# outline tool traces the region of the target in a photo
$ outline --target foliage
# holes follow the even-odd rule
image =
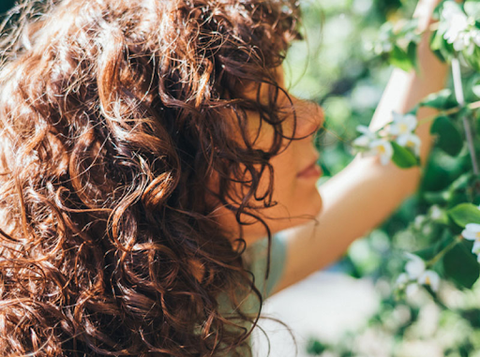
[[[417,194],[406,202],[390,219],[364,239],[353,243],[342,264],[353,277],[368,277],[374,280],[382,297],[379,310],[361,331],[351,331],[339,341],[322,341],[313,337],[308,346],[308,354],[324,356],[438,356],[474,356],[479,349],[480,325],[479,277],[480,231],[480,185],[477,162],[480,140],[474,138],[480,134],[478,120],[480,89],[480,0],[457,3],[447,0],[435,10],[436,21],[432,26],[431,49],[452,67],[452,76],[447,88],[424,99],[406,115],[415,114],[421,105],[439,109],[439,114],[432,119],[431,133],[436,137],[436,144],[425,168],[423,181]],[[398,132],[392,129],[395,123],[371,134],[365,130],[379,99],[392,64],[404,70],[417,70],[416,49],[421,34],[416,31],[415,22],[400,20],[411,16],[415,3],[407,1],[399,3],[364,0],[345,0],[336,2],[304,2],[304,21],[307,43],[296,45],[295,53],[289,55],[292,83],[299,83],[291,89],[301,96],[318,101],[326,109],[326,129],[318,139],[326,180],[339,171],[353,159],[352,148],[365,155],[386,155],[398,166],[407,168],[418,163],[414,146],[399,139]],[[384,149],[377,150],[380,139]],[[441,277],[438,287],[434,277]],[[382,346],[383,353],[378,353],[378,346]],[[324,18],[321,27],[318,18]],[[301,73],[307,63],[309,68]]]

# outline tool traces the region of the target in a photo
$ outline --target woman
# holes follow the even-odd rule
[[[5,63],[0,72],[1,163],[0,200],[2,215],[0,245],[0,355],[76,356],[119,355],[198,356],[249,355],[248,337],[260,314],[262,299],[272,292],[280,290],[336,259],[351,241],[385,218],[417,184],[419,169],[401,171],[392,166],[383,167],[374,159],[356,159],[348,168],[317,191],[315,183],[320,174],[311,135],[322,125],[322,111],[316,105],[293,98],[284,86],[281,64],[290,42],[299,37],[297,30],[298,9],[293,2],[215,0],[59,0],[45,7],[31,1],[18,6],[16,24],[3,41]],[[381,125],[393,111],[406,111],[425,95],[442,87],[445,71],[423,43],[420,50],[421,77],[396,71],[371,125]],[[424,1],[420,26],[427,27],[434,2]],[[275,233],[308,222],[300,228],[280,234]],[[428,143],[428,127],[419,133]],[[422,157],[427,154],[429,144],[423,144]]]

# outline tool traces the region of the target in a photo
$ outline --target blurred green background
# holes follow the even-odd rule
[[[457,258],[455,249],[446,255],[443,266],[433,266],[441,275],[449,266],[459,274],[449,281],[442,281],[443,291],[434,299],[428,289],[414,299],[395,296],[395,281],[405,265],[405,251],[416,252],[431,246],[445,235],[438,208],[446,203],[444,197],[448,186],[459,177],[457,196],[459,202],[466,201],[461,174],[470,171],[467,152],[463,152],[456,157],[451,157],[434,147],[426,168],[419,192],[404,203],[393,216],[366,237],[353,243],[345,257],[336,265],[329,269],[343,272],[357,278],[369,279],[376,285],[381,302],[378,310],[361,330],[345,332],[345,337],[335,342],[321,340],[313,335],[308,350],[311,355],[326,356],[442,356],[457,357],[480,356],[480,310],[479,287],[476,283],[471,290],[464,290],[475,281],[478,274],[469,280],[468,273],[461,270],[463,262]],[[341,170],[353,159],[350,143],[357,135],[356,125],[368,125],[392,70],[386,59],[374,55],[372,48],[379,34],[379,29],[384,22],[410,18],[417,1],[355,0],[304,0],[300,2],[303,12],[302,24],[305,41],[294,43],[288,54],[285,69],[292,93],[299,97],[316,101],[323,106],[326,116],[325,128],[318,136],[317,141],[325,174],[320,183]],[[368,336],[375,336],[373,344],[384,346],[382,354],[359,349],[359,345]],[[428,347],[420,353],[413,352],[410,347],[421,343]],[[420,326],[433,323],[434,327],[427,331]],[[429,317],[427,311],[435,311]]]

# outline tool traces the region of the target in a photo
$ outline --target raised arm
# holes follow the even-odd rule
[[[392,164],[382,166],[377,158],[357,158],[341,172],[319,188],[323,199],[323,209],[316,221],[288,231],[287,244],[287,255],[284,274],[277,291],[282,289],[300,280],[335,261],[342,255],[353,240],[364,235],[378,225],[392,213],[404,199],[415,191],[420,178],[420,168],[400,169]],[[418,48],[420,73],[411,72],[407,73],[397,69],[393,73],[369,127],[377,129],[390,121],[392,111],[403,113],[409,110],[428,94],[444,88],[448,68],[439,61],[429,49],[427,33],[425,34]],[[421,0],[415,14],[419,19],[419,28],[426,28],[430,22],[430,15],[438,0]],[[432,139],[429,133],[430,124],[426,123],[419,126],[417,133],[422,141],[421,159],[424,163],[430,150]],[[418,112],[418,120],[435,114],[434,110],[422,107]]]

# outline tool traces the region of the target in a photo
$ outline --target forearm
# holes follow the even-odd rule
[[[287,268],[279,290],[305,277],[311,273],[332,263],[342,255],[353,240],[364,235],[379,224],[390,215],[406,197],[415,191],[421,174],[421,168],[401,169],[391,163],[383,167],[377,158],[357,158],[339,174],[320,187],[324,203],[323,209],[317,220],[290,232],[288,241]],[[372,120],[371,129],[379,129],[391,120],[393,111],[404,113],[410,110],[427,95],[444,88],[448,68],[439,61],[429,49],[427,33],[425,34],[418,48],[419,72],[406,73],[399,70],[394,71]],[[417,113],[420,124],[416,132],[422,141],[421,152],[421,162],[425,162],[430,150],[432,139],[429,133],[431,121],[422,122],[422,120],[435,114],[434,109],[422,108]],[[427,12],[431,13],[436,1],[428,0],[422,3]],[[421,20],[420,26],[427,26],[429,20]]]
[[[384,211],[383,218],[379,212],[377,218],[372,220],[372,228],[391,213],[402,200],[416,190],[421,172],[421,168],[401,169],[392,164],[382,165],[378,159],[366,158],[359,156],[339,175],[320,188],[327,205],[330,200],[340,201],[338,191],[345,195],[345,188],[349,188],[354,191],[358,189],[371,201],[376,203],[374,210]],[[387,124],[392,118],[392,112],[405,113],[410,110],[429,94],[441,90],[445,86],[448,69],[447,65],[439,61],[429,47],[429,31],[425,31],[418,48],[418,58],[419,72],[412,71],[408,73],[398,69],[394,70],[371,122],[370,127],[375,130]],[[420,153],[421,165],[425,164],[432,145],[433,139],[430,134],[431,118],[435,116],[437,110],[422,106],[417,113],[419,123],[416,133],[421,138],[421,148]],[[433,0],[421,2],[416,12],[417,16],[423,12],[431,13],[437,1]],[[426,29],[429,25],[430,21],[422,17],[419,26]],[[328,213],[329,208],[326,206],[321,217],[324,218]],[[355,203],[347,199],[348,205]],[[370,216],[373,212],[368,211],[366,216]]]
[[[287,270],[278,291],[304,278],[313,272],[325,267],[334,262],[345,252],[353,240],[363,236],[379,224],[394,211],[407,195],[404,179],[414,183],[418,174],[416,169],[403,171],[400,176],[397,167],[390,166],[387,168],[377,164],[375,158],[365,158],[349,166],[336,176],[320,187],[323,204],[322,211],[315,221],[294,229],[289,232],[287,243]]]
[[[428,35],[425,34],[418,50],[419,72],[413,72],[407,73],[398,69],[394,70],[370,125],[372,129],[376,130],[390,122],[392,117],[391,112],[405,113],[410,110],[429,94],[439,91],[445,86],[448,68],[445,64],[440,62],[431,51],[428,44]],[[371,182],[376,182],[379,187],[390,186],[391,194],[398,200],[397,205],[404,198],[416,190],[421,174],[421,169],[417,167],[409,169],[400,169],[391,163],[385,166],[381,165],[378,159],[364,158],[359,156],[351,164],[347,171],[352,170],[361,174],[363,170]],[[431,118],[435,116],[437,110],[427,107],[421,107],[416,114],[419,123],[416,133],[421,138],[420,156],[421,166],[425,164],[432,145],[433,139],[430,134]],[[329,190],[336,191],[335,177],[330,184],[321,189],[327,195]],[[374,185],[371,199],[375,200],[377,196]],[[389,210],[385,210],[385,217],[389,214]],[[389,182],[384,182],[387,177]]]
[[[429,33],[425,33],[419,46],[418,51],[418,55],[419,73],[412,71],[407,73],[399,69],[394,70],[375,113],[370,126],[371,129],[376,130],[390,122],[392,118],[392,111],[400,113],[405,113],[411,110],[418,102],[429,94],[444,88],[448,69],[446,65],[438,60],[429,47],[428,39]],[[423,107],[418,110],[417,115],[419,125],[416,132],[422,142],[420,155],[422,164],[425,162],[431,147],[432,142],[432,138],[429,133],[430,129],[431,121],[425,119],[435,115],[436,111],[433,108]]]
[[[390,163],[384,167],[377,158],[367,158],[357,157],[348,167],[321,187],[320,191],[324,201],[324,208],[319,218],[318,241],[323,243],[318,245],[319,252],[324,249],[326,244],[331,256],[326,256],[323,262],[318,264],[326,265],[342,254],[353,240],[364,235],[383,221],[395,210],[402,201],[416,190],[421,174],[421,168],[401,169]],[[405,113],[415,106],[419,101],[429,94],[444,89],[447,73],[447,66],[439,61],[429,49],[427,36],[425,36],[419,47],[419,60],[420,70],[418,74],[414,72],[408,73],[398,70],[394,71],[372,121],[371,127],[383,126],[391,120],[391,111]],[[420,155],[422,164],[426,161],[432,142],[430,131],[431,119],[419,125],[417,133],[422,142]],[[435,115],[435,110],[428,108],[421,108],[418,112],[418,119],[420,123],[426,118]],[[325,240],[334,241],[326,243]]]

